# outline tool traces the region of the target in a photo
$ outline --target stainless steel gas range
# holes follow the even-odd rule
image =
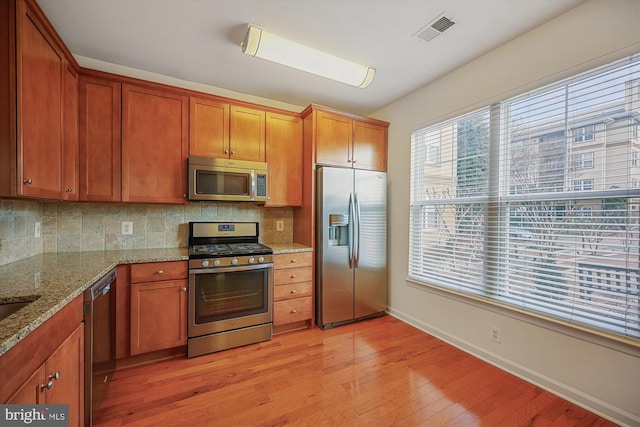
[[[268,247],[258,243],[259,231],[259,224],[254,222],[189,222],[189,304],[188,357],[192,357],[268,340],[272,338],[273,296],[273,251]]]

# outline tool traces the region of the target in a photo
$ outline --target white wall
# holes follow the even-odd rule
[[[640,349],[603,339],[591,340],[591,336],[479,303],[473,303],[446,293],[408,285],[406,280],[408,259],[410,134],[413,129],[480,107],[504,98],[640,51],[640,0],[591,0],[540,27],[467,64],[442,78],[380,110],[373,116],[391,122],[389,133],[389,299],[390,313],[463,349],[621,424],[640,425]],[[488,339],[491,324],[502,329],[502,344],[496,344]]]

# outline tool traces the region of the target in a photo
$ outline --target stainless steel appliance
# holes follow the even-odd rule
[[[85,352],[85,373],[84,426],[91,426],[93,422],[94,411],[99,408],[104,398],[108,385],[115,370],[115,309],[116,305],[115,292],[116,270],[114,269],[107,274],[92,286],[84,292]]]
[[[271,248],[258,243],[259,231],[259,224],[254,222],[189,222],[189,303],[188,358],[271,339],[272,335],[273,289],[273,252]]]
[[[383,315],[387,305],[386,228],[386,173],[379,172],[319,166],[317,170],[316,265],[316,323],[323,329],[358,320]]]
[[[226,201],[263,203],[267,201],[267,164],[263,162],[258,162],[190,156],[188,161],[189,177],[189,200],[204,201]]]

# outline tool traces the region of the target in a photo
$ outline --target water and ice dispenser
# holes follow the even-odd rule
[[[349,229],[349,214],[329,214],[328,242],[329,246],[347,246],[349,243],[348,229]]]

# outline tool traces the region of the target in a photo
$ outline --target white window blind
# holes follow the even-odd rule
[[[411,279],[495,300],[524,309],[633,338],[640,338],[640,230],[637,155],[640,145],[635,130],[640,122],[640,54],[482,109],[412,133],[411,198],[409,275]],[[438,148],[438,161],[434,162],[433,148]]]

